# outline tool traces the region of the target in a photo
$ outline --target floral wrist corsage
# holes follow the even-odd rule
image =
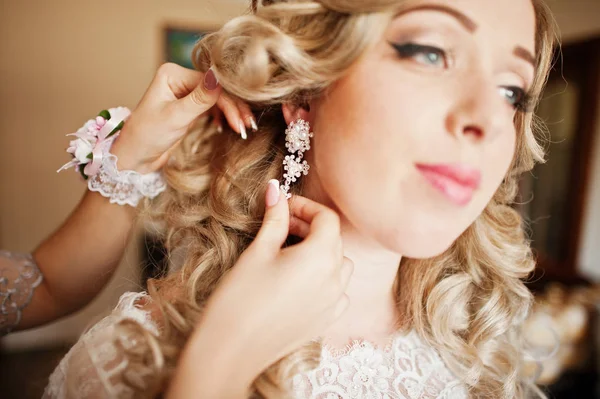
[[[75,133],[68,135],[77,137],[71,141],[67,152],[72,155],[73,159],[61,167],[58,172],[73,167],[87,180],[88,189],[109,198],[110,202],[122,205],[126,204],[135,207],[144,198],[154,198],[167,188],[160,172],[154,172],[143,175],[131,170],[120,171],[117,167],[117,157],[110,153],[110,149],[130,114],[129,108],[121,107],[102,111],[95,119],[90,120]]]
[[[101,111],[95,119],[91,119],[87,122],[76,132],[68,135],[78,137],[71,141],[67,150],[73,156],[72,160],[61,167],[57,172],[73,167],[86,179],[97,174],[102,164],[104,158],[108,154],[114,140],[118,135],[130,113],[130,109],[123,107],[119,107]]]

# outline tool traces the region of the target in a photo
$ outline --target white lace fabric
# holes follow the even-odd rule
[[[123,381],[123,376],[127,371],[128,361],[118,349],[113,340],[116,325],[124,319],[131,319],[138,322],[151,333],[158,335],[158,330],[148,312],[137,306],[138,301],[146,297],[146,293],[135,293],[129,292],[122,295],[118,304],[111,314],[100,321],[87,331],[80,338],[61,361],[49,378],[49,383],[44,392],[43,398],[62,399],[83,399],[134,398],[136,393]]]
[[[109,198],[110,202],[122,205],[128,205],[136,207],[140,201],[145,197],[153,199],[166,189],[166,185],[159,171],[142,175],[132,170],[119,171],[117,167],[117,158],[114,154],[107,153],[103,159],[102,164],[97,174],[88,179],[88,190],[100,193],[103,196]]]
[[[21,319],[21,312],[31,301],[35,288],[41,284],[43,277],[31,254],[21,254],[0,250],[0,336],[10,333],[14,327],[18,325]]]
[[[314,370],[306,374],[297,375],[292,382],[296,398],[329,399],[460,399],[468,398],[467,389],[451,373],[435,350],[423,343],[414,331],[407,334],[395,336],[388,347],[381,349],[366,341],[356,340],[343,351],[336,351],[324,346],[322,351],[320,365]]]
[[[336,353],[326,347],[323,348],[321,363],[318,368],[306,374],[298,374],[293,381],[294,398],[299,399],[461,399],[468,398],[467,390],[450,372],[434,349],[424,344],[415,333],[411,332],[405,335],[396,335],[388,348],[380,349],[365,341],[356,341],[344,351]],[[107,336],[113,334],[117,323],[127,318],[136,320],[151,333],[158,334],[158,328],[148,312],[136,306],[138,300],[149,297],[144,293],[126,293],[121,298],[119,304],[113,312],[85,333],[62,360],[51,376],[43,398],[64,399],[133,398],[135,393],[123,383],[122,377],[127,369],[127,362]]]

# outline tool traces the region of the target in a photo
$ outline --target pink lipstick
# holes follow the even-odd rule
[[[447,199],[459,206],[466,206],[471,200],[475,190],[477,190],[481,181],[481,172],[476,169],[464,165],[456,164],[416,164],[417,168],[433,187],[443,194]]]

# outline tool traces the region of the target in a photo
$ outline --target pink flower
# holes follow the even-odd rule
[[[92,176],[96,174],[102,162],[103,156],[108,153],[115,136],[110,135],[117,133],[116,128],[120,127],[130,114],[129,109],[122,107],[102,111],[102,115],[110,115],[111,124],[107,124],[108,120],[102,116],[98,116],[89,120],[76,132],[68,135],[77,137],[70,142],[67,152],[73,156],[71,160],[60,168],[58,172],[74,166],[81,167],[85,165],[84,173],[88,176]]]
[[[98,130],[100,130],[106,123],[106,119],[101,116],[97,116],[96,119],[96,124],[98,127],[97,131]]]

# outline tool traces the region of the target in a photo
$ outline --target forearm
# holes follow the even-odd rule
[[[43,281],[35,291],[30,304],[24,309],[21,321],[17,329],[29,328],[49,321],[77,310],[91,301],[108,282],[122,257],[132,230],[135,211],[132,207],[110,204],[109,200],[96,193],[87,191],[79,204],[63,225],[48,238],[34,251],[33,256],[43,275]]]

